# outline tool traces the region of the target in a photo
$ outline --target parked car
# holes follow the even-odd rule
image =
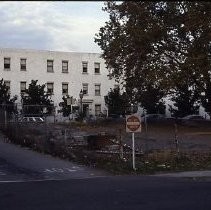
[[[147,121],[148,122],[156,122],[163,121],[167,118],[165,118],[165,115],[161,114],[148,114],[146,115],[145,115],[141,117],[141,121],[143,122]]]
[[[207,121],[203,116],[199,115],[188,115],[180,119],[180,121],[182,125],[195,126],[200,125],[202,123]]]
[[[43,123],[44,121],[45,120],[41,117],[22,117],[24,118],[20,119],[20,122],[32,122]]]

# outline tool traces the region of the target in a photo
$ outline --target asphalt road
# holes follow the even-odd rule
[[[0,134],[0,182],[16,181],[35,180],[60,180],[76,178],[89,178],[108,175],[108,173],[104,171],[98,170],[88,167],[70,162],[70,161],[57,158],[50,155],[43,154],[33,151],[28,148],[24,148],[20,146],[4,142],[3,134]]]
[[[207,210],[211,209],[211,195],[210,191],[211,187],[211,182],[197,182],[189,180],[183,180],[176,178],[166,178],[135,176],[116,176],[114,177],[107,177],[87,179],[77,179],[50,181],[10,183],[0,183],[0,209],[3,210],[78,210],[84,209],[89,210],[140,210]]]

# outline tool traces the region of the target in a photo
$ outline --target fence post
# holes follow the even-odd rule
[[[144,109],[144,117],[145,131],[145,135],[146,133],[145,138],[145,148],[146,146],[145,150],[147,150],[144,152],[148,153],[149,148],[148,143],[148,129],[147,118],[146,114],[147,114]]]
[[[175,138],[175,143],[176,147],[177,157],[179,157],[179,151],[180,153],[179,148],[178,134],[178,127],[176,121],[174,124]]]
[[[5,120],[4,119],[5,125],[5,132],[7,129],[7,112],[5,108],[4,112],[4,116]]]

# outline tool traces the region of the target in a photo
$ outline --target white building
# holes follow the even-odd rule
[[[62,100],[63,95],[73,96],[76,100],[76,103],[80,101],[79,95],[81,88],[84,92],[83,101],[83,109],[90,114],[97,115],[101,112],[106,112],[106,107],[104,101],[104,97],[115,84],[114,80],[110,80],[108,77],[108,71],[105,66],[105,62],[98,53],[88,53],[66,52],[20,49],[0,49],[0,80],[2,77],[10,89],[11,96],[18,95],[18,101],[20,104],[21,98],[20,94],[25,91],[25,90],[31,82],[31,80],[38,80],[38,85],[46,84],[46,91],[52,92],[52,98],[57,111],[60,109],[59,104]]]

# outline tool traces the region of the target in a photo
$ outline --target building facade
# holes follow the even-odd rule
[[[101,112],[106,113],[107,110],[104,101],[104,97],[115,84],[114,80],[109,79],[108,74],[108,70],[105,65],[105,62],[98,53],[88,53],[66,52],[20,49],[0,49],[0,79],[3,78],[7,86],[9,86],[11,96],[18,96],[17,102],[21,104],[21,95],[28,87],[32,80],[38,80],[39,85],[46,84],[46,91],[51,94],[51,99],[53,100],[57,115],[59,108],[59,103],[63,101],[61,97],[68,95],[73,97],[75,105],[80,104],[80,99],[79,94],[82,89],[83,91],[83,97],[82,102],[83,110],[88,115],[97,115]]]

